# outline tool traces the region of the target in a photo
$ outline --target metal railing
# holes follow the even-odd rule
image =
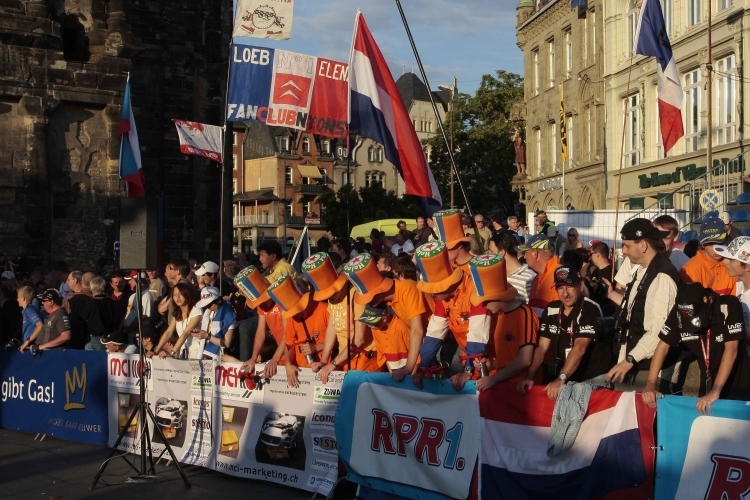
[[[325,185],[319,184],[299,184],[294,186],[294,191],[298,193],[307,193],[316,194],[325,192],[330,189]]]
[[[246,226],[269,225],[278,225],[278,219],[276,215],[277,214],[265,212],[265,213],[240,216],[233,217],[233,226],[237,227]]]

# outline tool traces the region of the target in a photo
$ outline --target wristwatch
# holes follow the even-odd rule
[[[566,374],[562,373],[561,373],[558,378],[564,382],[567,381],[568,377]]]
[[[631,364],[635,364],[636,362],[636,361],[632,355],[628,354],[625,358],[626,361]]]
[[[464,373],[466,373],[473,374],[474,370],[474,367],[472,366],[465,366],[464,369]]]

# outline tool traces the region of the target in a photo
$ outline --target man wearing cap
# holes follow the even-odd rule
[[[619,363],[608,372],[608,380],[620,383],[633,368],[645,371],[658,343],[658,333],[674,303],[678,285],[682,284],[681,279],[666,255],[658,252],[660,240],[668,235],[668,231],[662,231],[653,226],[650,220],[643,218],[634,218],[627,222],[621,230],[621,235],[623,250],[634,265],[639,265],[635,277],[628,285],[623,299],[616,293],[610,293],[609,298],[622,307],[624,344],[620,347]]]
[[[543,234],[537,234],[528,237],[525,243],[518,246],[518,250],[524,252],[525,259],[529,268],[537,274],[537,282],[536,286],[531,293],[528,305],[540,316],[541,316],[548,303],[558,299],[554,289],[554,270],[561,265],[548,237]]]
[[[695,408],[702,414],[711,414],[711,404],[719,399],[738,399],[747,400],[750,381],[747,369],[741,370],[741,364],[749,360],[746,350],[741,305],[736,297],[728,295],[719,295],[697,283],[690,283],[680,287],[676,298],[676,302],[659,334],[660,341],[655,351],[649,372],[648,382],[643,392],[644,402],[654,408],[656,404],[658,374],[670,349],[682,344],[696,356],[700,372],[700,382],[699,399]]]
[[[465,359],[462,372],[453,375],[450,379],[455,390],[460,391],[466,382],[472,378],[475,372],[474,357],[485,354],[490,335],[490,326],[493,315],[477,296],[472,296],[476,290],[470,274],[451,266],[446,246],[441,240],[420,246],[415,253],[416,266],[421,272],[422,278],[417,284],[418,289],[424,293],[432,295],[435,300],[435,308],[428,324],[426,334],[419,353],[421,360],[419,365],[421,369],[429,368],[434,362],[440,347],[450,331],[458,344]],[[494,300],[511,300],[517,295],[516,290],[506,284]],[[414,384],[421,388],[421,375],[418,371],[413,377]],[[489,260],[497,257],[488,254],[480,257]]]
[[[727,235],[727,239],[725,243],[727,245],[734,239],[744,235],[740,229],[733,226],[733,221],[729,212],[723,211],[719,216],[720,219],[725,225]]]
[[[111,332],[107,335],[101,337],[101,343],[106,351],[110,353],[125,353],[128,346],[128,341],[127,334],[121,331]]]
[[[48,289],[42,294],[41,299],[42,304],[47,314],[43,328],[41,332],[37,332],[38,337],[31,336],[29,343],[35,342],[38,338],[37,344],[40,350],[59,348],[64,347],[71,337],[71,329],[69,319],[62,306],[63,299],[57,290],[53,289]]]
[[[396,280],[382,276],[370,254],[364,253],[350,260],[344,267],[343,271],[357,292],[354,297],[355,304],[368,305],[381,308],[391,307],[396,317],[410,327],[408,358],[404,366],[391,371],[392,379],[399,382],[407,375],[412,374],[417,365],[417,360],[428,320],[431,313],[425,296],[417,287],[416,282],[409,280]],[[427,245],[435,244],[431,242]]]
[[[542,211],[538,211],[536,215],[536,226],[537,234],[543,234],[548,235],[548,228],[556,224],[552,221],[548,220],[546,212]]]
[[[587,382],[596,387],[612,387],[606,380],[607,373],[612,364],[612,354],[610,348],[600,341],[601,328],[599,320],[602,312],[596,303],[583,296],[583,285],[579,270],[562,265],[553,272],[555,277],[553,285],[559,299],[548,304],[540,320],[539,345],[535,350],[533,360],[526,377],[516,385],[520,393],[525,394],[534,386],[534,379],[544,360],[547,350],[552,346],[554,359],[546,368],[547,379],[551,379],[545,390],[550,399],[556,400],[560,390],[567,382]]]
[[[235,327],[236,314],[230,304],[220,296],[218,288],[211,286],[206,286],[201,291],[200,300],[196,303],[196,307],[203,310],[200,330],[191,332],[194,341],[200,341],[204,342],[203,351],[203,359],[209,359],[220,361],[224,349],[231,346]]]
[[[218,288],[217,283],[218,281],[219,265],[211,261],[206,261],[199,268],[195,270],[195,275],[197,276],[199,288],[202,288],[206,286],[212,286]]]
[[[736,294],[742,306],[745,329],[746,336],[750,339],[750,237],[740,236],[726,246],[716,245],[714,248],[717,254],[723,257],[722,262],[727,269],[729,276],[737,278],[736,287]]]
[[[734,294],[736,282],[736,277],[729,276],[726,268],[722,263],[722,256],[716,253],[714,246],[719,245],[724,245],[727,237],[725,224],[718,218],[708,218],[702,222],[699,234],[699,238],[702,249],[684,265],[679,274],[685,283],[695,282],[700,283],[706,288],[710,288],[720,295]]]
[[[284,259],[281,246],[277,241],[268,240],[259,245],[259,259],[264,271],[264,275],[270,283],[275,283],[282,275],[289,275],[294,279],[297,274],[296,270]]]

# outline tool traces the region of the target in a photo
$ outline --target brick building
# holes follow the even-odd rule
[[[221,125],[231,21],[231,3],[190,0],[177,3],[164,0],[91,0],[86,2],[39,0],[4,0],[0,5],[0,122],[5,140],[0,143],[0,251],[11,258],[21,253],[34,263],[53,258],[65,258],[72,266],[90,268],[104,263],[117,239],[118,199],[125,194],[118,177],[119,140],[117,135],[124,85],[130,71],[132,103],[138,130],[147,196],[165,195],[165,254],[219,257],[220,170],[206,160],[180,154],[172,117]],[[227,168],[225,189],[231,193],[231,170]],[[227,196],[224,208],[229,215],[231,198]],[[225,245],[230,243],[228,230]]]

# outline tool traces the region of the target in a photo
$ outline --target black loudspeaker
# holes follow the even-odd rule
[[[124,269],[152,270],[157,268],[158,208],[158,198],[120,198],[120,261],[119,268]]]

